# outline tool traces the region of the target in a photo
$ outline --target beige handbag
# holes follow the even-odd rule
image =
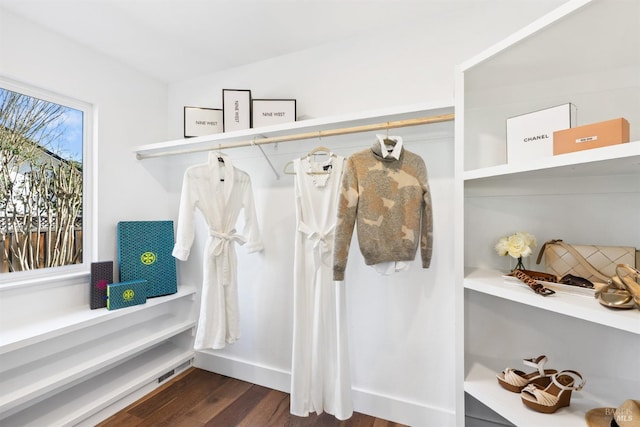
[[[560,278],[568,274],[584,278],[592,282],[609,283],[612,277],[616,275],[616,265],[625,264],[636,267],[636,249],[632,247],[585,245],[571,245],[559,240],[552,240],[547,242],[541,247],[536,263],[539,264],[544,253],[545,257],[545,271]]]

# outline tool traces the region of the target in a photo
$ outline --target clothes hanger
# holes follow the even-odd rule
[[[218,151],[218,159],[217,157],[218,162],[224,163],[224,160],[222,156],[221,149],[221,144],[219,144]]]
[[[311,150],[306,157],[310,158],[313,156],[320,155],[324,156],[335,157],[331,150],[324,146],[320,145]],[[323,167],[323,171],[306,171],[306,174],[311,175],[327,175],[331,173],[332,166],[331,162]],[[320,139],[321,142],[321,138]]]
[[[307,158],[317,155],[325,155],[335,157],[331,150],[321,145],[314,148],[302,158],[308,157]],[[295,171],[292,170],[293,162],[292,160],[285,164],[283,171],[284,174],[295,175]],[[320,171],[307,171],[306,173],[310,175],[325,175],[330,173],[331,167],[326,170]]]
[[[318,146],[314,148],[307,154],[307,158],[315,155],[327,155],[332,156],[333,154],[329,149],[323,146]]]
[[[209,152],[208,160],[209,164],[211,164],[216,160],[221,163],[224,163],[224,159],[221,150],[221,149],[220,145],[217,151],[218,152],[214,151],[213,150]]]
[[[295,175],[295,171],[292,169],[293,165],[293,160],[289,160],[285,165],[283,169],[283,173],[289,175]]]
[[[400,138],[399,136],[389,136],[388,132],[388,128],[387,131],[386,135],[376,134],[377,137],[379,142],[388,146],[395,146]]]
[[[295,171],[293,169],[293,160],[289,160],[285,165],[283,169],[283,173],[289,175],[295,175]],[[326,175],[331,173],[331,165],[327,165],[330,167],[326,170],[320,171],[307,171],[306,174],[311,175]],[[333,157],[333,153],[329,152],[327,153]],[[310,155],[305,156],[306,157]]]
[[[208,163],[209,167],[213,167],[215,161],[217,160],[217,162],[221,164],[221,168],[226,166],[221,151],[221,147],[220,145],[217,152],[213,151],[210,151],[208,157]],[[224,182],[224,177],[220,176],[220,182]]]

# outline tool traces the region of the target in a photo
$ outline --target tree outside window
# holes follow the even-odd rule
[[[0,87],[0,274],[83,263],[83,111]]]

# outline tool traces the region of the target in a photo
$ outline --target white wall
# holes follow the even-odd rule
[[[142,219],[166,219],[169,213],[165,192],[157,180],[130,150],[133,146],[157,141],[166,138],[166,86],[109,58],[14,15],[0,8],[0,74],[7,78],[92,104],[97,114],[97,167],[95,171],[97,182],[97,228],[98,242],[95,260],[116,260],[116,223],[121,220]],[[62,312],[71,306],[86,305],[88,300],[88,282],[84,279],[52,288],[50,283],[32,289],[0,291],[2,305],[0,321],[5,328],[22,324],[36,316],[46,316],[53,312]],[[88,162],[86,167],[93,168]]]
[[[495,1],[482,3],[454,16],[417,16],[415,22],[395,23],[375,34],[369,34],[342,43],[332,44],[169,85],[169,134],[174,139],[182,136],[182,107],[186,105],[221,108],[221,88],[250,89],[255,98],[296,98],[299,118],[315,118],[424,102],[453,103],[453,72],[456,65],[563,2],[510,2]],[[351,350],[352,381],[356,410],[411,425],[453,425],[455,405],[454,332],[452,255],[453,127],[432,128],[427,126],[416,130],[400,129],[393,134],[407,136],[407,148],[421,155],[427,164],[434,205],[435,246],[431,269],[424,270],[415,266],[410,272],[382,278],[365,266],[355,241],[352,247],[345,283],[347,287],[348,332]],[[295,217],[291,176],[276,180],[258,150],[252,147],[228,151],[237,166],[249,172],[253,180],[257,209],[265,239],[265,252],[259,255],[247,255],[239,248],[242,340],[223,350],[198,354],[197,363],[209,369],[273,387],[286,390],[291,361],[292,267]],[[287,161],[305,153],[319,141],[288,143],[266,149],[279,172]],[[359,135],[341,139],[325,139],[320,143],[345,156],[371,145],[373,135]],[[205,159],[204,155],[176,156],[165,163],[174,169],[169,174],[179,180],[185,167]],[[202,251],[200,245],[187,263],[180,266],[183,280],[199,283],[201,262],[195,258]],[[165,184],[177,209],[180,183],[171,178]],[[208,233],[201,224],[200,241]]]
[[[215,108],[222,108],[221,88],[251,89],[254,98],[297,98],[299,119],[312,118],[437,100],[450,100],[454,97],[453,82],[455,66],[568,0],[479,0],[464,2],[464,7],[448,15],[429,16],[420,11],[421,2],[414,2],[418,11],[413,22],[392,22],[378,32],[349,40],[287,55],[169,85],[169,132],[171,138],[182,138],[182,109],[185,105]]]

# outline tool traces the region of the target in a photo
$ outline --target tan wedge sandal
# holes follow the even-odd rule
[[[544,354],[536,358],[528,359],[524,359],[523,362],[526,365],[537,369],[537,371],[526,373],[520,370],[508,368],[496,376],[499,384],[504,388],[515,393],[520,393],[524,387],[530,383],[535,383],[545,388],[551,381],[551,375],[557,373],[557,370],[551,369],[544,369],[544,366],[547,361],[547,357]]]
[[[585,382],[580,373],[570,370],[564,370],[551,376],[551,383],[544,388],[531,383],[522,389],[521,396],[522,402],[528,407],[538,412],[545,413],[554,413],[560,408],[570,406],[571,392],[581,390],[585,384]],[[577,385],[575,385],[578,380],[581,382]]]

